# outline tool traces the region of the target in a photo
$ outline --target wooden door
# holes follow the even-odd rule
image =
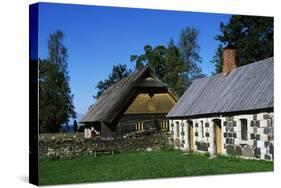
[[[221,125],[221,121],[219,120],[215,120],[214,123],[214,139],[215,153],[217,154],[221,154],[222,152],[222,138]]]

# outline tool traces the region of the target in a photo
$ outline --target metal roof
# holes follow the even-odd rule
[[[170,111],[167,116],[171,118],[176,117],[183,117],[223,113],[245,111],[273,108],[273,58],[269,58],[260,61],[236,68],[229,75],[225,76],[221,73],[216,75],[194,80],[190,87],[186,91],[183,96],[179,99],[176,105]]]

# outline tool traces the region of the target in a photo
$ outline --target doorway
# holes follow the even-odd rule
[[[188,141],[189,151],[193,151],[194,149],[194,138],[193,134],[194,136],[193,131],[193,122],[191,121],[187,121],[188,129]]]
[[[214,142],[214,150],[215,154],[221,154],[222,152],[222,136],[221,125],[221,121],[220,119],[217,119],[213,120],[213,126]]]

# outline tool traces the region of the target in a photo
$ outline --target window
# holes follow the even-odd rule
[[[240,120],[241,124],[241,139],[243,140],[247,140],[247,135],[248,131],[247,124],[247,119],[242,119]]]
[[[136,131],[143,131],[144,129],[144,127],[143,122],[137,122],[136,125]]]
[[[179,137],[179,122],[176,122],[176,136]]]
[[[202,120],[201,122],[201,130],[202,138],[204,138],[204,125]]]
[[[168,121],[166,120],[162,120],[160,124],[160,129],[163,130],[168,130]]]

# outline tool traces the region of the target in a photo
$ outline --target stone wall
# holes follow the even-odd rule
[[[222,154],[230,154],[243,156],[253,158],[257,158],[269,160],[274,160],[274,141],[273,137],[274,133],[273,131],[274,127],[273,122],[273,113],[266,113],[237,115],[233,116],[224,116],[208,118],[186,119],[180,119],[170,120],[169,124],[170,126],[172,140],[176,148],[188,151],[192,149],[199,152],[208,152],[211,154],[216,154],[216,148],[214,134],[214,120],[219,120],[221,129],[221,151]],[[247,138],[242,140],[241,129],[241,121],[243,118],[247,123]],[[191,143],[189,143],[190,139],[189,137],[188,126],[192,126],[193,130]],[[191,144],[193,148],[190,148]]]
[[[57,134],[49,135],[40,135],[39,140],[39,153],[40,157],[45,156],[68,157],[79,155],[94,155],[96,151],[112,151],[117,152],[137,150],[146,150],[147,148],[156,149],[168,147],[168,133],[165,132],[145,131],[138,133],[132,133],[122,137],[111,139],[103,139],[99,137],[91,138],[87,139],[83,138],[83,135],[55,135]]]

